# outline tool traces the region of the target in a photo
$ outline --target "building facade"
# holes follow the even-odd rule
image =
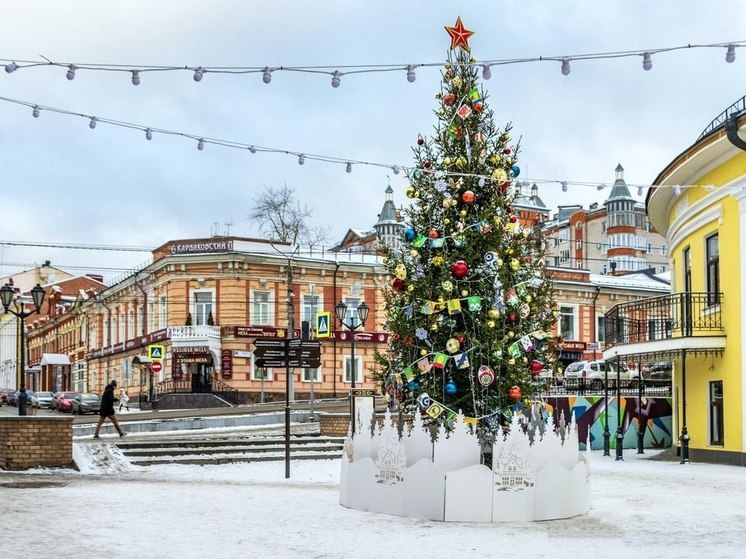
[[[543,231],[547,244],[548,264],[555,267],[585,269],[597,274],[641,271],[651,269],[655,274],[666,272],[668,265],[668,251],[666,238],[657,232],[647,217],[644,205],[634,200],[624,179],[624,168],[619,164],[615,170],[615,180],[608,197],[601,206],[594,203],[587,210],[579,205],[560,206],[554,218],[544,224]]]
[[[742,98],[713,121],[696,141],[662,170],[646,199],[649,216],[655,228],[665,234],[670,250],[672,277],[672,295],[667,298],[643,301],[634,306],[618,305],[607,314],[606,320],[612,331],[612,338],[605,354],[650,360],[667,359],[673,361],[674,403],[674,427],[679,434],[678,449],[683,463],[689,458],[746,465],[746,357],[743,352],[746,347],[746,262],[742,251],[746,241],[746,143],[737,135],[746,125],[746,107]]]

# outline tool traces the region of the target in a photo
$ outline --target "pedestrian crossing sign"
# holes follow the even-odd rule
[[[165,358],[165,349],[164,345],[154,344],[148,346],[148,357],[153,361],[163,361]]]
[[[331,313],[327,311],[323,311],[316,314],[316,338],[329,338],[331,334],[330,321]]]

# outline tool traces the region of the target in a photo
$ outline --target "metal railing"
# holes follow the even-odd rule
[[[683,292],[671,295],[642,299],[617,305],[605,314],[604,321],[607,347],[680,337],[693,337],[724,332],[720,309],[722,293],[708,293]]]
[[[713,120],[702,132],[697,139],[698,142],[700,140],[725,124],[731,114],[746,111],[746,96],[744,96],[728,107]]]
[[[582,378],[566,379],[562,381],[553,381],[549,379],[539,385],[538,396],[543,397],[572,395],[585,396],[592,395],[603,396],[606,391],[612,396],[617,392],[616,378],[609,377],[607,387],[603,380]],[[626,396],[636,396],[640,395],[648,397],[656,396],[665,397],[671,396],[672,390],[672,384],[670,379],[644,379],[641,386],[636,379],[619,381],[619,394]]]
[[[240,391],[228,385],[217,379],[212,379],[210,389],[205,389],[195,390],[191,379],[178,379],[168,378],[160,382],[154,387],[155,398],[156,400],[166,394],[181,393],[181,394],[202,393],[206,393],[213,394],[234,405],[239,405],[244,403]]]

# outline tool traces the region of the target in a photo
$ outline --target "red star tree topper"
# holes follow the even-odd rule
[[[474,32],[466,29],[463,25],[461,18],[458,16],[455,26],[444,26],[451,38],[451,42],[450,49],[452,50],[458,47],[462,47],[465,51],[470,52],[470,48],[468,42],[469,37],[473,35]]]

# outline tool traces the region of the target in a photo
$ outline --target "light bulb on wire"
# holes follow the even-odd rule
[[[71,81],[75,79],[77,67],[74,65],[70,65],[66,74],[66,78]]]
[[[304,165],[305,161],[305,156],[302,154],[300,154],[298,160],[298,164],[300,165]]]
[[[152,140],[153,134],[152,135],[152,130],[149,128],[148,127],[145,131],[145,136],[147,140]]]
[[[40,112],[39,107],[35,105],[33,108],[32,112],[32,116],[35,118],[38,118],[40,114]]]
[[[409,65],[406,67],[407,73],[407,81],[411,83],[415,82],[416,78],[416,76],[413,65]]]
[[[205,71],[200,65],[195,71],[193,78],[195,82],[200,82],[202,79]]]
[[[92,117],[90,118],[89,127],[91,129],[95,129],[97,125],[97,119],[96,117]]]
[[[491,69],[490,65],[485,64],[484,66],[483,64],[483,69],[482,76],[484,80],[489,80],[491,77]]]
[[[396,165],[395,164],[392,168],[393,173],[396,175],[398,175],[400,171],[400,168]]]
[[[727,45],[727,50],[726,54],[725,59],[727,63],[733,63],[735,60],[735,45],[731,44]],[[6,70],[7,72],[7,68],[6,66]]]
[[[571,69],[570,68],[570,63],[569,59],[566,58],[562,60],[561,69],[561,73],[566,76],[570,74]]]
[[[649,52],[645,52],[643,55],[643,60],[642,64],[643,70],[648,71],[652,69],[652,61],[651,56]]]
[[[6,65],[5,66],[5,72],[9,74],[14,72],[18,69],[18,65],[14,62],[12,62]]]
[[[346,171],[347,173],[351,173],[352,171],[352,165],[349,161],[346,165]]]
[[[271,72],[269,68],[270,67],[264,67],[263,72],[263,77],[262,79],[265,84],[269,84],[271,82],[272,78]]]
[[[132,76],[131,80],[133,85],[137,86],[140,85],[141,81],[140,80],[139,71],[135,70],[132,71]]]
[[[201,138],[200,138],[197,145],[197,149],[201,151],[204,150],[204,140]]]
[[[337,88],[340,86],[340,79],[341,75],[339,71],[335,71],[332,75],[332,78],[331,83],[332,87]]]
[[[248,150],[253,154],[255,154],[257,150],[256,149],[253,145],[251,146],[249,146]]]

